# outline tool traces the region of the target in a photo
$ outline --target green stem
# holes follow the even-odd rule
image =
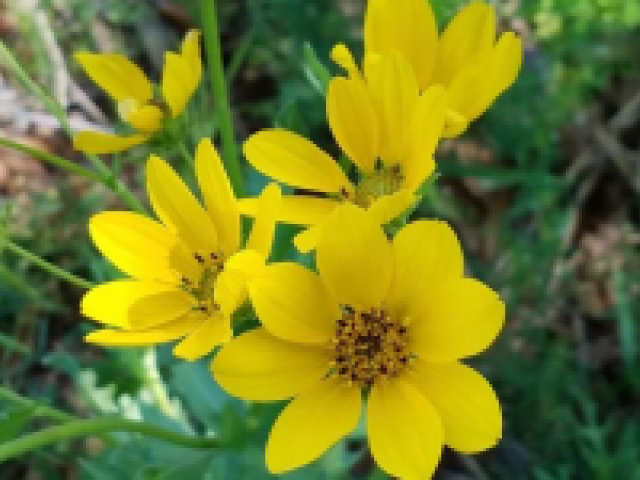
[[[116,179],[111,185],[105,183],[113,192],[117,194],[128,207],[137,212],[143,215],[146,215],[146,211],[143,206],[131,191],[126,186],[122,181]]]
[[[11,141],[0,137],[0,145],[2,145],[27,154],[42,161],[63,169],[67,170],[85,177],[89,179],[102,182],[102,177],[96,173],[90,170],[80,166],[67,159],[29,147],[20,143]]]
[[[174,444],[190,448],[212,448],[218,446],[218,441],[214,439],[203,438],[187,436],[148,424],[130,420],[106,418],[79,420],[70,421],[64,424],[24,436],[16,440],[0,445],[0,462],[2,462],[30,451],[44,446],[82,436],[98,434],[108,432],[125,432],[138,433]]]
[[[79,287],[85,289],[89,289],[94,286],[91,282],[76,276],[65,270],[50,263],[38,256],[26,250],[8,239],[0,239],[1,246],[29,260],[48,272]]]
[[[179,141],[178,143],[178,147],[183,158],[183,159],[187,165],[193,168],[195,165],[194,160],[184,142],[183,141]]]
[[[35,415],[41,417],[48,418],[52,420],[63,422],[68,422],[76,420],[75,417],[62,411],[47,406],[28,398],[26,398],[4,387],[0,387],[0,399],[25,407],[37,407]]]
[[[62,129],[66,132],[69,137],[73,137],[74,133],[68,120],[65,109],[60,105],[56,99],[50,96],[35,82],[28,75],[17,60],[6,46],[0,40],[0,58],[4,59],[9,67],[16,75],[23,84],[25,88],[38,98],[52,115],[58,120]],[[115,193],[131,208],[141,213],[145,213],[145,209],[135,197],[121,181],[113,178],[112,173],[105,163],[96,155],[86,154],[86,157],[98,173],[99,178],[94,178],[101,182]],[[35,157],[48,161],[39,156]]]
[[[43,89],[29,77],[20,64],[5,45],[0,40],[0,54],[2,54],[4,59],[20,80],[24,84],[25,88],[32,92],[58,120],[65,131],[70,134],[71,129],[64,110],[56,100],[45,93]]]
[[[10,337],[3,335],[5,334],[0,333],[0,346],[8,350],[25,355],[31,355],[31,350],[14,339]]]
[[[234,136],[232,116],[228,95],[223,65],[222,55],[216,10],[215,0],[200,0],[200,8],[202,19],[211,85],[218,110],[223,153],[223,160],[235,193],[237,197],[242,197],[244,193],[243,179],[237,147]]]
[[[33,409],[33,417],[42,418],[46,418],[55,421],[64,423],[78,420],[76,417],[63,411],[50,407],[39,402],[22,396],[4,387],[0,387],[0,400],[4,400],[23,407]],[[107,433],[104,433],[99,436],[109,445],[117,445],[118,441]]]

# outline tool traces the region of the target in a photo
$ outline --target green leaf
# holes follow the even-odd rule
[[[324,96],[326,92],[329,82],[331,79],[331,75],[325,65],[319,60],[315,51],[310,43],[306,42],[303,49],[304,63],[304,72],[310,84],[320,93]]]
[[[619,269],[613,271],[613,287],[615,299],[614,304],[616,318],[618,322],[618,332],[621,351],[624,362],[628,366],[633,364],[637,356],[636,329],[634,321],[635,321],[630,300],[628,294],[629,285],[625,273]]]
[[[220,387],[214,380],[209,370],[208,366],[209,360],[204,360],[194,363],[181,363],[175,366],[172,370],[172,379],[171,384],[181,396],[189,409],[202,424],[210,427],[215,425],[217,417],[231,399]]]
[[[5,413],[6,418],[0,418],[0,444],[14,439],[19,436],[19,435],[29,420],[35,416],[38,406],[36,405],[31,405],[29,406],[17,408]]]

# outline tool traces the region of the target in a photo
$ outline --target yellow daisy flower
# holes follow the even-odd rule
[[[461,134],[471,122],[484,113],[500,94],[513,84],[521,67],[523,51],[520,39],[512,32],[503,33],[496,41],[496,18],[495,9],[481,0],[473,0],[454,17],[442,34],[438,35],[437,22],[428,0],[369,0],[364,25],[365,63],[367,58],[392,51],[399,52],[412,67],[423,90],[437,83],[446,87],[449,97],[450,109],[445,136],[452,137]],[[338,45],[332,53],[333,59],[353,75],[359,72],[352,55],[344,45]]]
[[[335,77],[331,80],[327,94],[327,117],[335,140],[358,169],[358,180],[354,185],[333,158],[308,140],[294,133],[280,129],[263,130],[253,135],[244,143],[244,152],[247,159],[257,170],[270,177],[291,186],[323,194],[323,196],[283,196],[278,213],[278,221],[313,226],[297,236],[294,241],[299,250],[307,252],[315,246],[323,221],[334,208],[345,201],[367,209],[383,224],[391,221],[415,202],[414,193],[436,168],[433,156],[444,125],[446,108],[446,96],[443,87],[433,86],[420,94],[417,80],[410,66],[400,55],[392,54],[377,57],[372,63],[368,79]],[[243,213],[250,215],[255,213],[255,199],[243,199],[240,204]]]
[[[155,132],[162,128],[163,121],[168,118],[174,118],[180,115],[201,81],[202,69],[198,31],[192,30],[185,36],[180,53],[166,52],[165,57],[161,89],[161,99],[154,96],[154,86],[139,67],[120,54],[109,54],[77,53],[73,56],[80,64],[88,76],[116,101],[120,117],[138,132],[127,136],[85,131],[77,133],[74,138],[74,149],[94,154],[106,154],[125,150],[135,145],[145,142]]]
[[[156,221],[133,212],[115,211],[99,213],[90,219],[89,232],[98,249],[117,267],[131,278],[115,280],[93,288],[82,299],[81,310],[84,315],[108,326],[87,335],[86,340],[92,343],[115,346],[141,346],[167,342],[182,338],[174,350],[176,356],[189,360],[197,359],[232,337],[231,318],[234,312],[246,299],[245,282],[262,269],[269,254],[275,229],[275,221],[271,213],[277,206],[279,188],[274,183],[264,190],[259,202],[259,211],[244,249],[240,249],[242,235],[240,214],[230,183],[218,154],[209,140],[202,140],[196,152],[197,180],[207,208],[203,208],[172,168],[160,157],[150,156],[147,167],[147,187],[151,203],[160,221]]]
[[[275,401],[293,398],[277,419],[269,435],[266,451],[266,465],[273,474],[283,473],[309,463],[356,428],[364,412],[361,396],[367,396],[366,420],[370,450],[380,467],[390,475],[406,479],[426,479],[434,472],[444,444],[464,453],[478,452],[496,444],[501,437],[502,423],[499,401],[489,383],[461,361],[486,349],[496,338],[504,323],[505,306],[496,293],[480,282],[464,276],[463,256],[454,232],[440,221],[419,221],[408,224],[390,242],[374,218],[356,206],[346,204],[338,208],[327,220],[316,249],[318,275],[295,263],[272,264],[248,284],[249,296],[263,327],[241,335],[223,347],[211,366],[217,382],[232,395],[251,401]]]

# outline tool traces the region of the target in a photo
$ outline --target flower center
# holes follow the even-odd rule
[[[364,208],[368,208],[374,201],[383,196],[392,194],[400,190],[404,178],[401,169],[399,165],[377,170],[362,179],[355,188],[355,193],[352,201],[357,205]]]
[[[212,252],[207,255],[199,253],[194,254],[194,258],[201,268],[200,275],[196,282],[186,277],[182,277],[182,288],[193,296],[197,301],[197,305],[192,309],[209,315],[220,308],[214,301],[214,293],[215,281],[218,276],[224,267],[224,260],[220,253]]]
[[[383,309],[372,309],[365,311],[358,311],[347,305],[343,310],[343,316],[337,321],[335,343],[335,360],[336,371],[340,378],[355,383],[364,388],[371,385],[376,379],[394,377],[404,369],[410,359],[407,351],[406,328],[401,322],[395,320]]]

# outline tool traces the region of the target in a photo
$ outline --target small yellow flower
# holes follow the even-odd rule
[[[89,334],[85,340],[102,345],[133,346],[151,345],[183,338],[173,352],[181,358],[192,360],[205,355],[218,344],[228,341],[232,335],[231,318],[234,312],[246,299],[246,281],[262,269],[269,254],[275,229],[275,221],[271,212],[277,205],[279,190],[276,184],[268,185],[261,197],[255,223],[244,249],[240,249],[242,235],[240,214],[230,183],[218,154],[209,140],[203,140],[198,147],[196,155],[197,180],[206,206],[205,210],[168,164],[157,156],[150,156],[147,167],[147,187],[151,203],[161,222],[155,221],[136,213],[120,211],[103,212],[92,217],[89,226],[90,235],[99,250],[117,267],[131,278],[116,280],[93,288],[83,297],[81,308],[84,315],[110,327]]]
[[[313,226],[297,236],[294,241],[299,250],[306,252],[315,246],[323,221],[334,208],[345,201],[367,209],[383,224],[391,221],[415,202],[415,192],[436,168],[433,155],[443,130],[446,110],[446,96],[443,87],[433,86],[421,94],[413,71],[401,56],[392,53],[377,57],[371,65],[368,79],[335,77],[331,80],[327,94],[327,116],[334,138],[358,169],[358,180],[354,185],[341,168],[328,154],[300,135],[280,129],[264,130],[253,135],[244,143],[244,152],[247,159],[257,170],[272,178],[294,187],[321,193],[326,196],[283,196],[278,215],[278,221]],[[255,211],[255,200],[245,199],[241,201],[241,212],[250,215]]]
[[[367,70],[366,59],[393,51],[400,53],[412,67],[422,90],[437,84],[445,86],[449,95],[450,109],[445,135],[452,137],[461,134],[471,122],[484,113],[493,101],[514,82],[522,64],[522,47],[520,39],[512,32],[504,33],[496,42],[496,26],[495,9],[481,0],[473,0],[454,17],[442,34],[438,35],[437,22],[428,0],[369,0],[364,25],[365,61],[364,69]],[[338,45],[332,53],[332,58],[352,75],[358,75],[358,69],[351,54],[344,45]]]
[[[198,31],[192,29],[185,38],[180,53],[167,52],[165,56],[160,99],[154,95],[154,86],[139,67],[121,55],[111,54],[76,53],[74,57],[81,65],[89,77],[117,102],[118,112],[121,118],[135,129],[137,133],[125,136],[94,132],[79,132],[74,138],[74,147],[81,151],[94,154],[106,154],[125,150],[133,146],[144,142],[155,132],[162,128],[163,121],[168,118],[174,118],[180,115],[201,81],[202,71]]]
[[[295,263],[271,264],[249,283],[249,296],[263,327],[241,335],[223,347],[212,364],[214,377],[227,392],[249,401],[275,401],[293,398],[274,423],[266,448],[266,462],[271,473],[283,473],[309,463],[356,428],[363,414],[362,395],[367,396],[366,421],[370,448],[376,462],[390,475],[406,479],[426,479],[434,472],[444,444],[464,453],[478,452],[496,444],[501,437],[502,423],[499,401],[489,383],[460,361],[485,350],[494,340],[504,324],[505,308],[497,294],[479,281],[464,277],[463,254],[454,233],[443,221],[419,221],[408,224],[390,242],[375,219],[356,206],[345,204],[332,213],[325,225],[316,249],[318,275]]]

